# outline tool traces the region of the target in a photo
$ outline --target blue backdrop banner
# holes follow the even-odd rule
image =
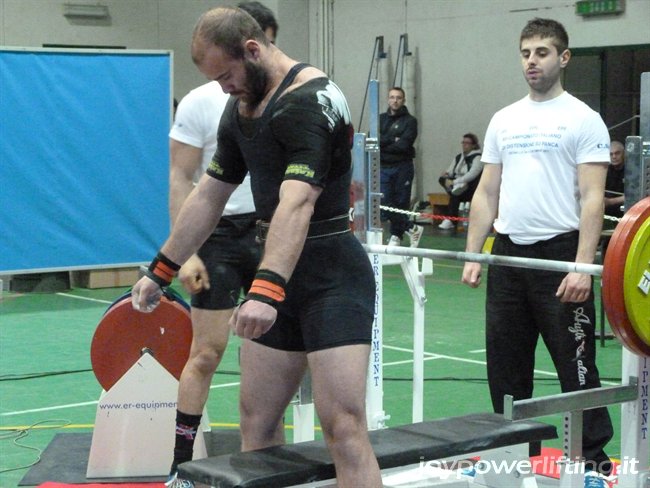
[[[169,233],[168,194],[169,159],[168,136],[171,118],[170,110],[172,57],[170,52],[154,51],[0,50],[0,273],[99,268],[140,264],[150,260]]]

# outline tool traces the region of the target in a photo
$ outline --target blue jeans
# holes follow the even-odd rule
[[[562,392],[584,390],[601,386],[596,362],[595,313],[593,290],[587,301],[580,303],[562,303],[554,294],[567,273],[490,265],[488,269],[486,315],[486,334],[488,382],[495,412],[503,413],[503,395],[510,394],[516,400],[532,397],[536,345],[540,336],[554,361]],[[499,255],[567,261],[574,261],[578,244],[578,231],[559,235],[549,240],[529,245],[514,244],[507,235],[497,234],[491,253]],[[603,449],[614,434],[610,417],[605,407],[583,411],[583,457],[595,464],[608,461]]]
[[[414,176],[414,166],[412,161],[405,161],[395,165],[387,166],[382,166],[380,170],[380,190],[382,194],[381,205],[405,210],[409,210],[410,204],[412,183]],[[381,221],[390,221],[390,234],[397,236],[401,239],[406,230],[410,227],[409,217],[405,214],[398,213],[381,210]]]

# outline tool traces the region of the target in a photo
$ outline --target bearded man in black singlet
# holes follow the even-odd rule
[[[217,8],[202,15],[193,33],[192,56],[199,70],[231,95],[219,128],[218,149],[208,170],[184,204],[172,234],[133,291],[133,306],[142,311],[151,311],[160,297],[160,287],[168,284],[178,268],[202,243],[216,224],[229,195],[249,171],[256,210],[262,220],[258,230],[264,246],[262,262],[247,296],[231,317],[231,327],[242,338],[240,410],[243,451],[285,443],[282,416],[309,365],[316,407],[327,444],[335,464],[338,487],[382,487],[380,472],[367,435],[365,408],[365,387],[374,311],[375,287],[371,265],[361,245],[349,230],[348,217],[352,132],[350,113],[343,93],[322,71],[291,59],[269,42],[253,18],[239,9]]]

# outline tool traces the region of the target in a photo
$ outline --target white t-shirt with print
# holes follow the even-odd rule
[[[498,217],[494,225],[496,232],[509,235],[516,244],[530,244],[552,238],[560,234],[579,229],[580,203],[577,174],[577,164],[598,162],[609,163],[609,133],[599,114],[565,91],[561,96],[545,102],[533,102],[528,96],[500,110],[493,116],[486,133],[482,158],[486,164],[502,164],[502,176],[499,201]]]
[[[195,175],[196,183],[206,170],[216,150],[218,126],[229,95],[225,94],[217,82],[211,81],[192,90],[182,99],[177,108],[174,123],[168,137],[178,141],[203,150],[202,165]],[[235,215],[255,212],[250,183],[250,178],[248,174],[243,182],[233,193],[229,199],[222,215]]]

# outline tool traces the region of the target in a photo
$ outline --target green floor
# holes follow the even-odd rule
[[[108,305],[125,290],[114,288],[100,290],[74,289],[66,293],[46,294],[14,294],[5,292],[0,307],[0,488],[15,487],[32,463],[37,462],[39,454],[57,432],[91,432],[93,425],[97,401],[101,390],[91,369],[89,349],[95,327]],[[484,286],[473,291],[460,283],[462,263],[449,261],[435,261],[433,275],[426,278],[427,295],[425,345],[425,393],[424,416],[428,419],[491,411],[486,381],[483,329]],[[384,409],[390,417],[389,426],[411,423],[412,359],[412,300],[399,266],[386,266],[384,270]],[[211,421],[216,426],[237,428],[238,338],[230,343],[219,373],[215,375],[208,408]],[[621,345],[609,339],[604,347],[598,347],[598,365],[605,384],[619,384],[621,374]],[[535,396],[560,393],[552,364],[542,347],[538,352]],[[441,249],[462,250],[464,246],[463,236],[440,232],[428,225],[420,247]],[[609,456],[620,456],[620,441],[618,433],[608,446]],[[620,425],[620,407],[611,407],[610,411],[617,431]],[[541,419],[557,426],[561,433],[563,419],[560,415]],[[547,444],[552,447],[561,447],[561,440]],[[292,423],[289,410],[287,420]]]

